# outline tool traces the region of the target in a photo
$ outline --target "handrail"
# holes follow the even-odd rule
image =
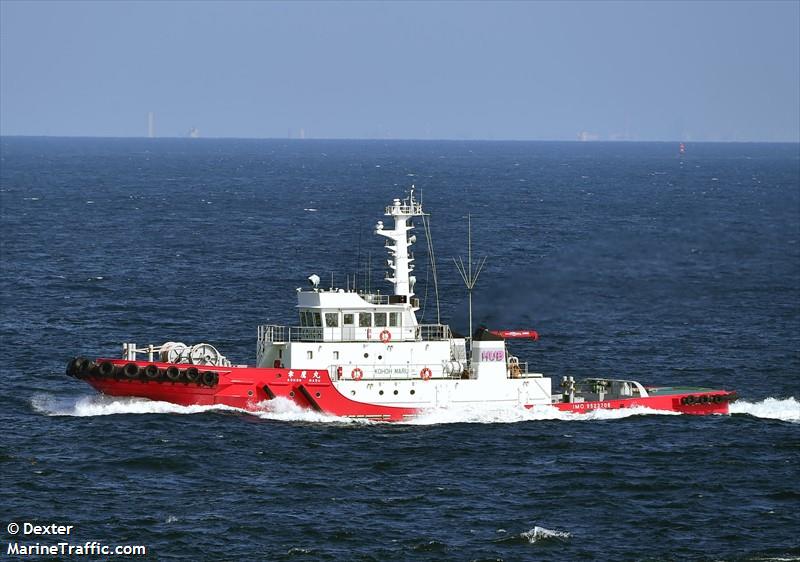
[[[410,215],[414,216],[423,214],[422,205],[417,202],[409,203],[405,202],[394,205],[386,206],[385,211],[385,215],[390,216],[397,214]]]
[[[358,296],[367,303],[377,305],[382,305],[389,304],[389,295],[387,294],[371,293],[359,292]]]
[[[270,325],[258,325],[258,342],[276,342],[280,343],[297,342],[380,342],[382,332],[387,329],[391,336],[390,341],[444,341],[453,338],[449,325],[433,324],[396,327],[313,327]]]

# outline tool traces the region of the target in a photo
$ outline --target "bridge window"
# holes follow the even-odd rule
[[[313,313],[309,313],[313,318],[313,325],[316,327],[320,327],[322,326],[321,319],[321,314],[317,312]]]
[[[313,359],[313,351],[309,350],[307,352],[307,359],[309,360]]]
[[[309,325],[308,315],[307,311],[303,310],[304,311],[300,311],[300,322],[302,327],[310,326]]]
[[[372,317],[371,313],[365,312],[360,312],[359,315],[359,327],[372,327]]]
[[[387,325],[386,322],[387,320],[386,313],[375,313],[374,316],[374,326],[379,327],[384,327]]]
[[[391,312],[390,314],[389,312],[389,324],[390,326],[395,327],[399,326],[399,313],[395,312]]]
[[[338,321],[339,317],[338,313],[325,313],[325,322],[327,327],[338,327]]]
[[[347,326],[351,326],[354,325],[354,314],[350,313],[347,313],[343,314],[343,325]]]

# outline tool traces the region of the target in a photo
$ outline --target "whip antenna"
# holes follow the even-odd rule
[[[441,324],[440,307],[438,284],[438,278],[436,266],[436,262],[429,220],[427,216],[423,215],[422,217],[428,249],[430,271],[433,275],[433,280],[436,300],[437,324]],[[427,293],[427,281],[426,283],[426,295]]]
[[[471,234],[471,215],[468,213],[468,259],[466,268],[461,257],[457,259],[453,258],[454,263],[462,278],[468,291],[469,321],[469,340],[471,346],[473,329],[472,300],[472,295],[473,289],[483,268],[487,258],[485,256],[481,259],[477,268],[473,273]]]

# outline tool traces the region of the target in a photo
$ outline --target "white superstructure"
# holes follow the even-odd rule
[[[414,200],[413,188],[408,198],[395,200],[385,209],[385,215],[394,219],[393,228],[389,229],[379,220],[374,232],[387,239],[389,273],[386,278],[392,285],[391,294],[369,293],[338,288],[320,289],[318,276],[310,275],[311,289],[297,289],[299,326],[262,325],[258,330],[257,366],[267,368],[281,367],[304,373],[319,369],[328,370],[341,393],[355,400],[398,406],[427,406],[461,402],[549,403],[551,399],[551,381],[540,374],[527,373],[527,365],[508,355],[504,340],[485,331],[478,331],[469,351],[466,338],[454,334],[447,324],[419,324],[416,317],[420,302],[414,295],[414,256],[409,250],[416,240],[412,218],[424,216],[422,205]]]

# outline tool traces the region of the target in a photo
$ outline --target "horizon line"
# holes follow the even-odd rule
[[[606,143],[698,143],[783,144],[800,144],[800,137],[796,140],[723,140],[649,139],[590,139],[585,140],[577,139],[519,139],[455,138],[375,137],[307,137],[303,138],[287,137],[258,137],[216,136],[198,137],[176,136],[160,136],[156,137],[140,136],[79,135],[4,134],[0,134],[0,139],[11,138],[87,139],[130,140],[183,140],[192,141],[215,140],[246,140],[295,141],[299,142],[310,141],[365,141],[384,142],[388,141],[413,142],[559,142],[587,144]]]

